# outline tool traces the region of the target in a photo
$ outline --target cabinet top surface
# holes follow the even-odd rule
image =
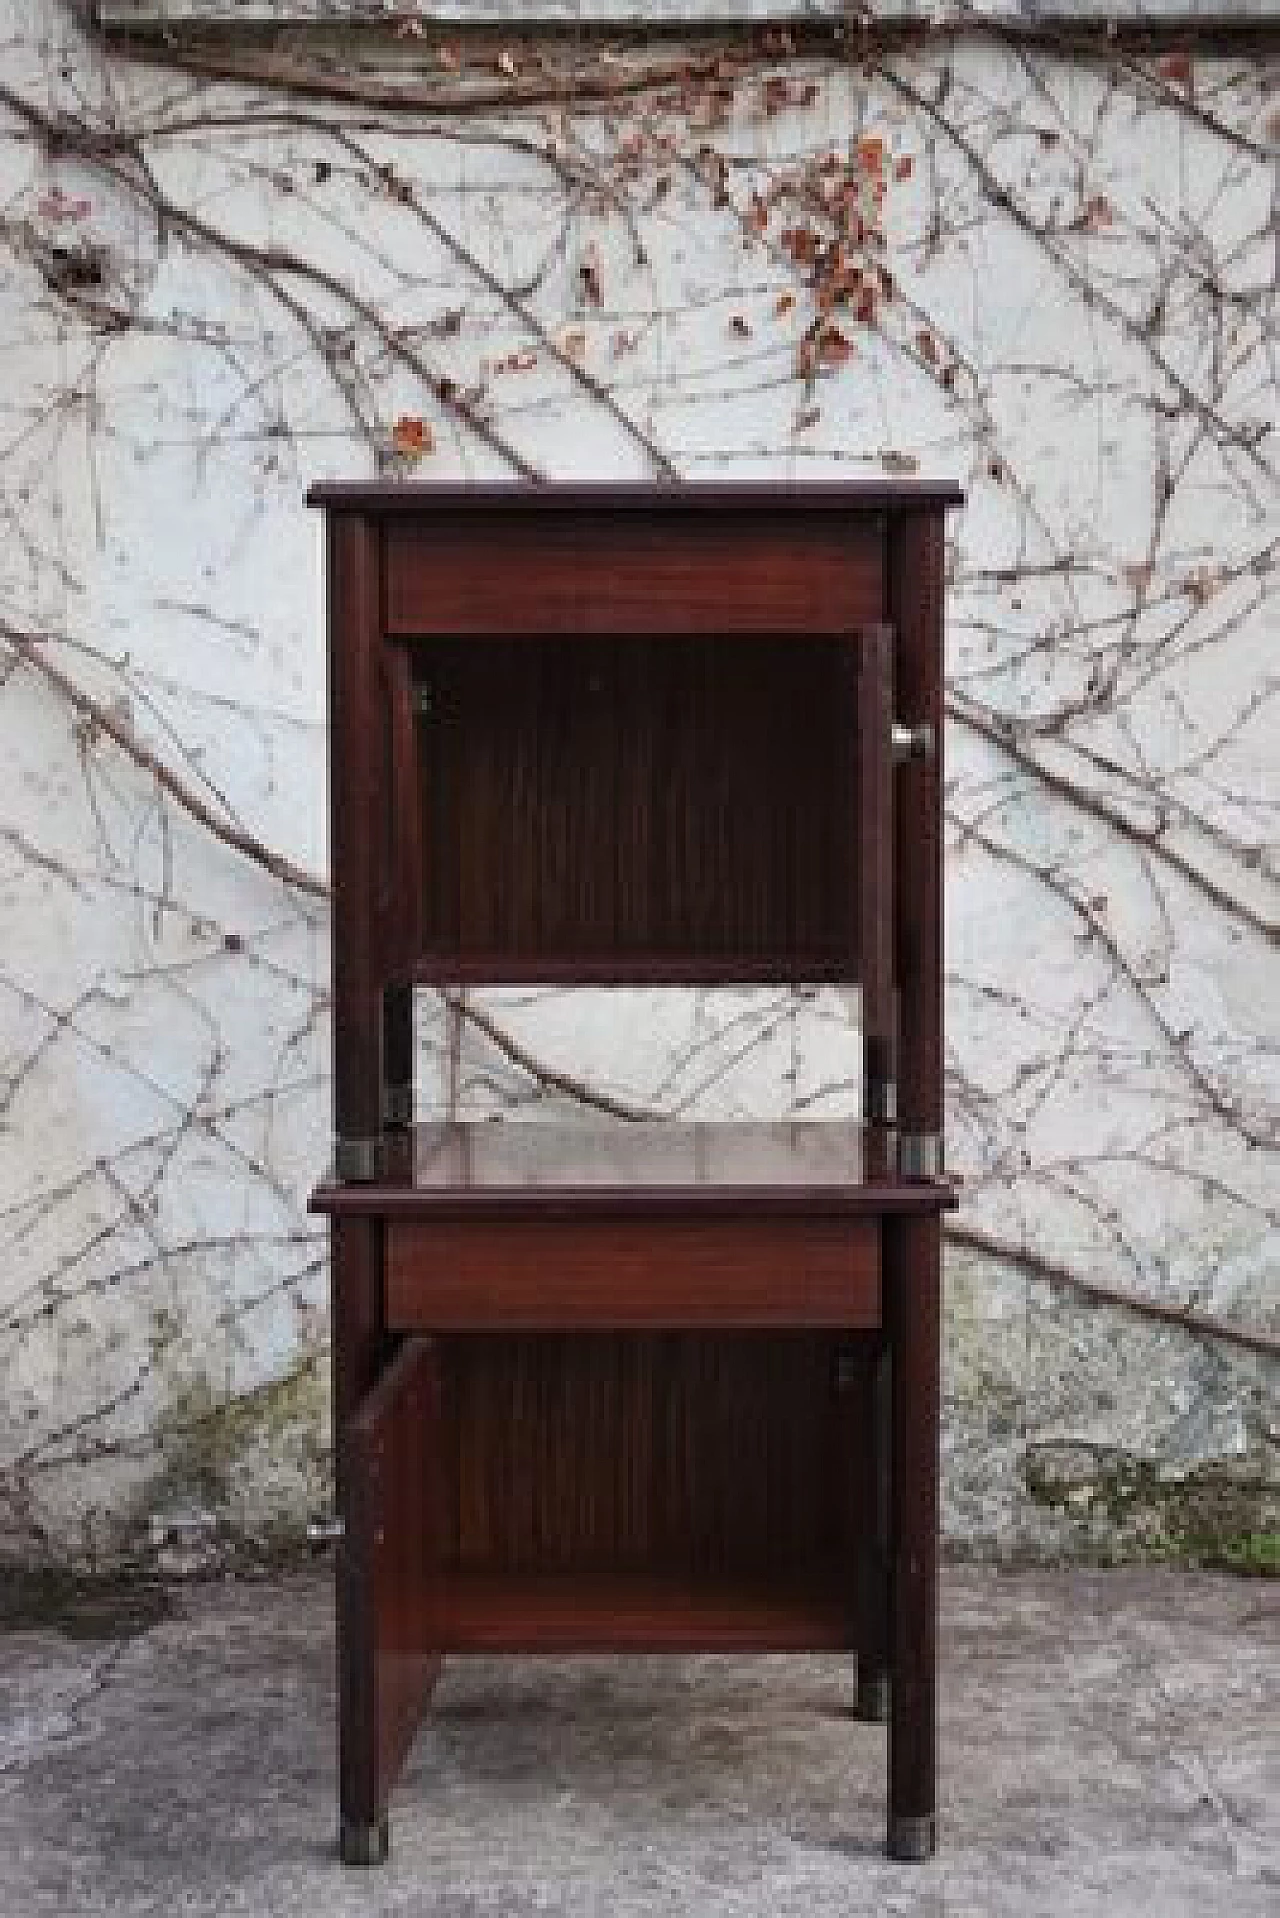
[[[955,1202],[946,1182],[910,1182],[867,1172],[864,1127],[853,1121],[686,1123],[664,1121],[605,1125],[489,1121],[421,1124],[409,1136],[402,1175],[366,1184],[324,1183],[312,1198],[314,1211],[430,1214],[439,1211],[518,1215],[571,1211],[575,1214],[760,1212],[859,1214],[939,1211]]]
[[[702,511],[785,512],[807,513],[888,510],[907,507],[943,508],[961,505],[964,495],[954,481],[921,479],[877,480],[864,479],[835,483],[776,483],[698,484],[662,487],[610,484],[497,485],[462,487],[447,485],[398,482],[326,482],[313,485],[305,495],[308,506],[378,515],[442,511],[580,512],[584,511],[685,513]]]

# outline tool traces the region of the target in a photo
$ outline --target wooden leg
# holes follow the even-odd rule
[[[381,1329],[381,1225],[376,1221],[352,1219],[333,1222],[334,1417],[339,1509],[344,1524],[336,1565],[339,1723],[340,1853],[345,1864],[378,1864],[388,1855],[387,1802],[438,1673],[439,1660],[429,1648],[426,1618],[436,1515],[430,1467],[438,1464],[438,1376],[434,1350],[427,1339],[408,1340],[385,1366],[386,1342]]]
[[[940,1227],[936,1218],[885,1222],[884,1298],[891,1373],[890,1546],[890,1672],[888,1851],[894,1858],[917,1861],[932,1856],[936,1843],[936,1652],[940,1364]]]
[[[382,1005],[382,1123],[384,1131],[401,1131],[412,1125],[414,1086],[413,1025],[413,995],[411,987],[398,984],[384,987]]]
[[[889,1709],[888,1626],[890,1423],[890,1378],[888,1346],[881,1336],[869,1350],[861,1370],[859,1401],[857,1538],[859,1607],[857,1717],[870,1722],[886,1722]]]

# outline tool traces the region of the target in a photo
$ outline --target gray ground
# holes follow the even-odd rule
[[[478,1914],[482,1913],[915,1914],[1227,1915],[1280,1914],[1280,1587],[1165,1571],[1019,1573],[948,1571],[943,1599],[942,1854],[930,1867],[893,1866],[880,1855],[885,1732],[852,1719],[853,1669],[840,1659],[453,1661],[393,1806],[391,1863],[379,1873],[345,1873],[334,1860],[332,1655],[328,1583],[322,1575],[185,1589],[172,1616],[131,1637],[80,1641],[43,1629],[0,1637],[0,1913],[18,1918],[50,1913]]]

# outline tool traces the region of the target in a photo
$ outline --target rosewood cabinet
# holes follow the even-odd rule
[[[592,1649],[843,1650],[857,1654],[860,1715],[889,1721],[888,1844],[895,1857],[924,1858],[934,1849],[940,1214],[953,1200],[942,1174],[941,862],[943,534],[948,488],[847,486],[816,488],[474,490],[328,485],[310,495],[328,516],[335,1168],[312,1202],[331,1219],[342,1856],[358,1863],[386,1855],[388,1799],[445,1653]],[[860,982],[865,1070],[861,1124],[413,1124],[413,988],[532,982]]]

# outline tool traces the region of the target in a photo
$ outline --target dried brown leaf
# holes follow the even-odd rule
[[[593,242],[586,250],[580,262],[578,272],[580,294],[590,305],[598,307],[603,304],[603,291],[600,256]]]
[[[392,446],[397,453],[412,463],[435,451],[434,434],[430,425],[422,417],[405,415],[396,420],[392,433]]]

